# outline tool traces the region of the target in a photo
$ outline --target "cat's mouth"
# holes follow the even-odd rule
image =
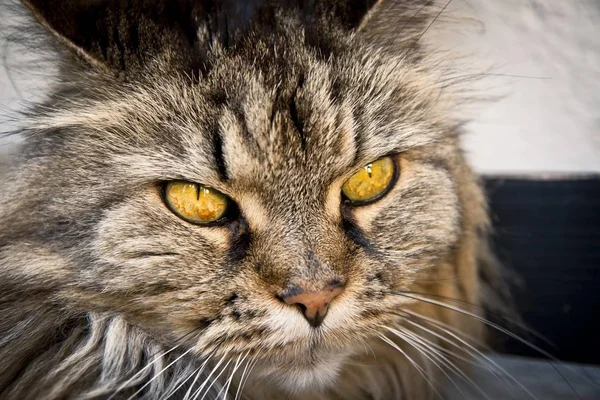
[[[349,353],[342,352],[330,353],[323,353],[316,350],[312,350],[304,357],[296,357],[292,359],[276,361],[266,361],[258,362],[253,372],[254,377],[262,381],[269,381],[274,382],[282,389],[290,393],[296,393],[326,390],[334,384],[340,372],[345,361],[350,357]]]
[[[357,344],[372,338],[377,330],[375,323],[359,319],[355,312],[355,307],[349,307],[347,297],[344,302],[339,302],[329,309],[324,323],[317,327],[311,326],[300,314],[297,310],[287,307],[281,307],[274,310],[267,329],[252,321],[244,325],[243,329],[227,331],[227,335],[223,335],[224,329],[218,324],[209,327],[197,344],[197,348],[201,354],[213,354],[213,361],[223,359],[235,365],[241,365],[238,375],[242,374],[247,363],[251,372],[249,382],[261,382],[266,386],[275,383],[280,389],[290,393],[308,393],[326,390],[334,385],[350,359],[361,356],[366,348]],[[380,316],[377,321],[382,321]]]
[[[248,387],[256,385],[258,390],[263,386],[275,385],[289,394],[300,393],[311,393],[326,390],[334,386],[344,366],[350,358],[360,353],[360,347],[350,345],[339,340],[335,341],[325,336],[320,332],[313,332],[311,337],[298,338],[275,347],[268,349],[253,346],[246,351],[241,350],[216,354],[212,360],[230,360],[232,364],[239,364],[238,375],[242,374],[245,369],[249,369],[247,380]],[[268,339],[263,336],[263,341]],[[248,367],[244,367],[247,363]]]

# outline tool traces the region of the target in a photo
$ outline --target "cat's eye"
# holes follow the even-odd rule
[[[352,205],[363,205],[371,203],[383,197],[391,188],[394,185],[397,174],[397,168],[395,160],[392,157],[388,156],[368,164],[348,179],[342,186],[342,192],[346,202]]]
[[[226,215],[231,202],[227,196],[212,188],[196,183],[181,181],[169,181],[164,184],[163,189],[163,199],[168,208],[177,216],[193,224],[209,224],[217,222],[223,219]]]

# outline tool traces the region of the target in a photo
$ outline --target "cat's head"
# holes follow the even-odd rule
[[[46,104],[35,111],[30,120],[19,174],[3,197],[3,245],[23,255],[20,263],[31,266],[10,272],[19,285],[38,289],[69,312],[97,311],[117,314],[168,344],[182,343],[200,354],[235,358],[242,354],[259,361],[257,371],[293,391],[328,386],[349,355],[366,350],[362,344],[398,317],[397,312],[412,301],[397,294],[419,286],[424,276],[446,266],[474,224],[465,212],[482,213],[479,199],[467,205],[465,193],[479,193],[457,147],[457,123],[449,118],[440,88],[422,57],[418,39],[431,19],[427,1],[337,2],[280,6],[267,0],[252,8],[243,2],[147,1],[27,1],[36,18],[49,29],[66,54],[61,85]]]

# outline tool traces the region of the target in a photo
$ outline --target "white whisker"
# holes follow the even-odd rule
[[[448,324],[435,319],[416,312],[407,310],[403,310],[403,313],[422,319],[432,324],[445,329],[446,330],[451,331],[472,343],[478,346],[483,349],[487,350],[491,350],[491,348],[483,342],[472,336]]]
[[[225,359],[226,355],[223,355],[219,361],[212,369],[208,376],[206,377],[204,381],[199,387],[197,390],[195,390],[191,396],[192,400],[196,400],[202,393],[202,391],[207,384],[214,373],[219,367],[223,362]]]
[[[148,364],[137,372],[130,378],[118,387],[114,392],[107,400],[112,400],[119,392],[125,388],[130,384],[145,371],[151,367],[165,356],[180,347],[180,345],[177,345],[157,356]]]
[[[441,351],[471,365],[481,368],[484,368],[494,375],[498,379],[502,382],[501,377],[497,375],[494,369],[487,363],[481,365],[481,363],[473,361],[479,356],[486,359],[483,361],[488,361],[486,357],[472,345],[465,341],[456,338],[456,340],[460,340],[461,343],[467,346],[467,348],[463,347],[450,339],[415,322],[409,319],[405,319],[404,321],[436,337],[471,356],[472,359],[469,359],[440,345],[429,340],[419,335],[421,339],[426,341],[437,348]],[[414,331],[408,330],[408,331],[416,334]]]
[[[437,360],[431,360],[434,364],[450,381],[464,397],[466,397],[464,393],[454,379],[447,373],[445,368],[449,367],[450,371],[454,371],[453,370],[452,366],[448,366],[446,359],[441,357],[441,354],[430,348],[424,345],[420,345],[409,338],[408,337],[402,338],[418,350],[420,351],[427,357],[426,352],[432,352],[431,356]]]
[[[452,383],[461,393],[463,393],[459,386],[455,381],[446,371],[439,363],[444,361],[440,359],[440,354],[435,351],[434,349],[423,346],[416,343],[408,337],[404,337],[397,332],[392,331],[394,334],[412,346],[420,352],[436,366]],[[383,326],[382,327],[389,330],[390,328]]]
[[[196,375],[185,394],[183,400],[189,400],[189,397],[191,393],[196,382],[200,376],[205,367],[208,363],[214,352],[209,355],[209,357],[204,362],[201,366],[201,368]]]
[[[241,398],[242,394],[243,388],[253,369],[258,362],[258,358],[246,364],[246,366],[243,371],[236,393],[234,400],[238,400]],[[246,376],[246,370],[248,370],[248,374]]]
[[[224,391],[223,396],[223,400],[227,399],[228,392],[233,379],[235,374],[245,359],[249,353],[245,353],[243,357],[239,355],[234,366],[229,378],[227,380],[225,385],[217,395],[216,398],[217,400],[222,392]]]
[[[454,372],[458,374],[461,379],[473,387],[487,399],[489,400],[489,398],[481,388],[465,373],[454,363],[446,357],[439,353],[433,353],[436,354],[437,359]],[[423,352],[431,351],[433,350],[429,349],[424,345],[421,337],[413,332],[406,330],[401,332],[389,327],[387,329],[416,348]],[[443,370],[439,365],[438,367]],[[404,336],[401,334],[404,333]]]
[[[178,361],[189,353],[194,349],[190,348],[161,370],[152,378],[147,382],[139,389],[126,400],[130,400],[134,399],[137,394],[138,394],[155,380],[161,376],[164,372]]]
[[[443,398],[435,387],[431,381],[427,376],[427,372],[420,366],[403,350],[395,343],[390,339],[381,333],[379,336],[383,341],[387,343],[402,354],[403,354],[406,359],[410,362],[429,385],[432,389],[438,396],[438,397]]]
[[[445,308],[467,316],[469,316],[499,331],[516,340],[528,346],[543,355],[553,360],[556,358],[534,344],[524,339],[503,327],[490,321],[489,320],[478,315],[442,302],[425,298],[418,296],[401,293],[400,295],[409,298]]]
[[[206,389],[203,395],[200,400],[204,400],[204,399],[214,384],[218,384],[219,382],[218,380],[220,377],[227,369],[232,360],[228,360],[226,364],[222,367],[221,371],[212,379],[210,384]],[[215,399],[219,397],[217,396],[216,395]]]
[[[242,382],[244,381],[246,373],[251,363],[252,362],[247,362],[242,371],[242,372],[238,386],[236,390],[236,394],[235,395],[234,400],[238,400],[241,395],[241,390]]]
[[[173,395],[180,389],[184,386],[186,382],[187,382],[194,376],[196,377],[192,383],[191,388],[196,381],[199,376],[202,372],[209,361],[212,355],[212,352],[207,358],[201,365],[201,366],[196,369],[185,379],[176,387],[168,394],[164,397],[164,400],[167,400]]]
[[[457,340],[465,346],[467,346],[467,349],[462,348],[455,343],[435,332],[426,328],[421,325],[407,319],[405,321],[412,324],[425,331],[455,346],[464,350],[468,350],[470,354],[474,354],[485,360],[487,364],[492,366],[509,378],[532,398],[537,400],[537,397],[534,395],[517,379],[493,360],[487,356],[482,352],[456,334],[440,327],[437,328],[442,330],[448,335]],[[430,319],[417,313],[407,312],[407,313],[426,320]],[[492,369],[488,368],[493,375],[500,380],[500,377],[494,373]],[[430,322],[442,324],[434,320]]]

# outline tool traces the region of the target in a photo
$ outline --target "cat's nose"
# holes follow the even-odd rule
[[[326,315],[330,304],[332,300],[343,292],[343,284],[338,280],[326,286],[324,289],[316,291],[308,291],[298,286],[294,286],[286,290],[279,296],[286,304],[298,307],[301,311],[308,322],[311,326],[316,327],[320,326]]]

